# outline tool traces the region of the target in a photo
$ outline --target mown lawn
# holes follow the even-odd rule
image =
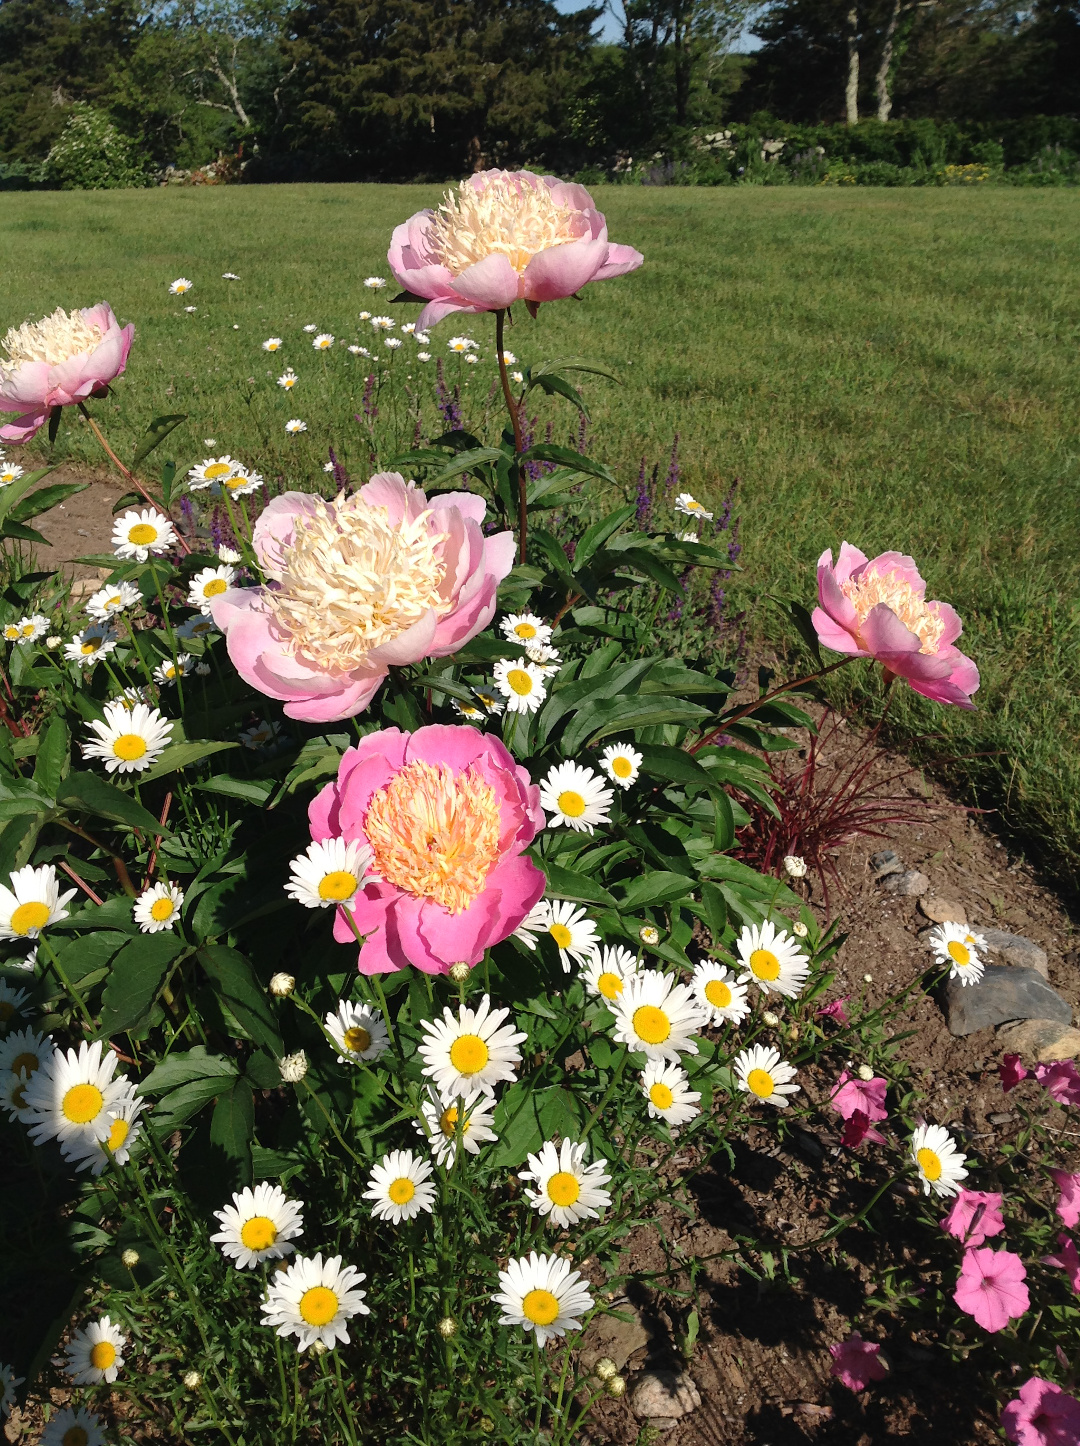
[[[609,188],[600,197],[613,238],[638,245],[648,260],[634,277],[588,289],[584,301],[544,308],[538,324],[521,315],[509,341],[520,360],[582,353],[612,367],[625,384],[590,383],[594,451],[615,465],[630,496],[641,456],[662,461],[678,431],[687,485],[712,502],[740,477],[742,599],[762,634],[778,636],[766,592],[812,597],[815,557],[846,538],[871,553],[895,547],[917,557],[935,595],[954,602],[984,679],[976,715],[945,714],[903,692],[889,718],[909,738],[931,732],[984,807],[1005,807],[1010,823],[1076,873],[1080,865],[1080,523],[1077,344],[1080,339],[1080,194],[1007,191],[660,190]],[[5,272],[0,326],[104,297],[139,333],[108,429],[123,453],[156,412],[190,412],[172,448],[182,465],[204,453],[203,438],[290,481],[316,477],[330,442],[359,468],[367,453],[354,422],[367,367],[338,347],[327,359],[314,356],[304,323],[370,344],[357,311],[374,306],[362,278],[382,273],[391,225],[437,196],[433,187],[298,187],[4,196],[0,216]],[[481,426],[493,370],[489,356],[470,373],[466,418]],[[444,322],[431,338],[436,356],[458,330],[489,343],[488,321]],[[73,425],[60,431],[59,448],[90,458],[90,438]],[[286,395],[273,381],[287,361],[301,374],[300,387]],[[182,301],[168,296],[168,282],[183,274],[196,284]],[[309,424],[305,437],[287,439],[283,422],[294,415]],[[269,359],[259,345],[270,334],[285,338],[284,351]],[[571,417],[552,402],[560,439]]]

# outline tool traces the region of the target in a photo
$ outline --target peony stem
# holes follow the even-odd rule
[[[733,724],[740,721],[782,693],[799,688],[840,668],[851,662],[856,660],[856,655],[846,655],[840,659],[808,675],[784,683],[723,719],[721,724],[690,747],[687,751],[693,754],[720,736]]]
[[[164,511],[162,504],[156,501],[137,477],[120,461],[106,439],[102,431],[83,402],[78,402],[79,409],[108,456],[127,481],[137,490],[142,497],[156,509]],[[185,554],[189,554],[191,550],[180,532],[176,528],[176,537]]]
[[[515,444],[515,462],[518,478],[519,538],[519,563],[524,564],[526,560],[527,516],[527,478],[519,457],[524,449],[521,429],[520,410],[511,393],[505,357],[504,338],[505,308],[496,310],[496,344],[498,364],[504,399],[510,416]]]

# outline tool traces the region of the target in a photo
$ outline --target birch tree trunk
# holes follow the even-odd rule
[[[845,96],[846,122],[849,126],[856,126],[859,120],[858,107],[859,66],[858,33],[858,13],[856,5],[852,5],[847,14],[846,36],[847,40],[848,68]]]
[[[881,54],[876,76],[877,120],[884,122],[889,120],[892,107],[892,101],[889,89],[889,79],[894,50],[894,41],[900,17],[904,8],[903,0],[894,0],[884,35]]]

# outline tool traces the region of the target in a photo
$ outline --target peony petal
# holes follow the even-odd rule
[[[639,268],[644,262],[644,256],[633,247],[609,242],[605,262],[594,275],[593,280],[603,280],[626,274]]]
[[[604,262],[609,244],[599,240],[582,240],[548,248],[534,255],[527,265],[522,277],[525,298],[537,303],[553,301],[572,295],[591,280]]]
[[[453,288],[457,295],[485,310],[507,309],[523,295],[522,281],[506,256],[502,253],[494,252],[467,268],[454,279]]]

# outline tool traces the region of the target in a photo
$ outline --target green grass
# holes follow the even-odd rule
[[[1077,347],[1080,336],[1080,197],[1072,192],[965,191],[650,190],[611,187],[599,196],[613,237],[639,246],[647,265],[633,277],[589,288],[583,301],[544,308],[537,324],[522,315],[508,342],[523,361],[578,352],[612,366],[626,385],[590,384],[595,452],[616,465],[630,493],[640,456],[661,460],[679,431],[688,485],[713,501],[739,476],[745,573],[738,585],[760,631],[775,638],[778,625],[762,595],[772,590],[812,600],[816,555],[846,538],[871,553],[895,547],[916,556],[935,596],[950,600],[965,619],[964,643],[983,671],[976,715],[936,709],[902,690],[890,718],[907,739],[926,733],[981,805],[1005,808],[1009,821],[1075,875],[1080,865],[1080,544]],[[367,452],[352,420],[365,372],[339,350],[323,365],[300,330],[307,321],[354,341],[366,274],[384,271],[391,225],[437,195],[433,187],[299,187],[5,196],[0,221],[6,268],[2,323],[105,297],[139,329],[129,372],[103,416],[123,453],[156,412],[191,412],[172,449],[183,464],[203,453],[202,437],[291,482],[316,478],[329,440],[359,468]],[[478,423],[493,372],[488,359],[471,374],[467,417]],[[436,355],[456,330],[488,340],[489,319],[444,322],[432,336]],[[61,430],[60,447],[91,458],[91,439],[75,425]],[[179,274],[195,280],[189,317],[165,288]],[[287,397],[272,383],[284,360],[301,373],[301,388]],[[271,333],[286,338],[286,350],[269,360],[258,346]],[[307,436],[289,441],[282,426],[289,415],[308,421]],[[572,421],[561,402],[550,403],[560,434]]]

